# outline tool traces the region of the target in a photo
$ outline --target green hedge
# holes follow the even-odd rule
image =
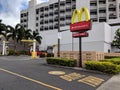
[[[110,62],[117,65],[120,65],[120,58],[118,57],[119,58],[114,58],[103,60],[100,61],[102,62]]]
[[[15,56],[23,55],[27,55],[27,51],[21,51],[9,50],[8,56],[9,55],[17,55]]]
[[[105,59],[109,59],[120,58],[120,56],[105,56]]]
[[[67,66],[72,67],[76,66],[76,60],[72,59],[59,58],[55,58],[51,57],[52,58],[48,57],[50,58],[46,58],[48,64],[58,65],[63,66]]]
[[[112,74],[116,74],[120,72],[120,65],[117,65],[110,62],[99,62],[95,61],[97,62],[93,61],[89,61],[85,63],[85,68],[91,70],[95,70],[100,71],[106,73]]]

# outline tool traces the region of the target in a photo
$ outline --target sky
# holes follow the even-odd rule
[[[26,9],[27,9],[28,5],[28,1],[31,1],[29,0],[0,0],[0,19],[2,19],[2,23],[5,23],[3,24],[14,26],[18,23],[20,23],[20,11]],[[37,4],[40,3],[49,1],[47,0],[37,0]]]

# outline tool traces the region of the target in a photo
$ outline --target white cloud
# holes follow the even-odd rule
[[[31,0],[0,0],[0,3],[2,7],[2,10],[0,10],[0,19],[2,19],[2,22],[8,25],[10,25],[14,26],[18,23],[20,22],[20,10],[23,9],[27,8],[28,2],[29,1]],[[37,0],[37,4],[38,3],[44,2],[49,0]]]

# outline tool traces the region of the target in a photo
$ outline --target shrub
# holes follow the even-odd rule
[[[110,58],[112,59],[101,60],[101,62],[110,62],[117,65],[120,65],[120,58]]]
[[[14,55],[18,56],[19,55],[24,55],[28,53],[25,51],[21,51],[9,50],[8,56],[9,55]]]
[[[116,58],[120,58],[120,56],[105,56],[105,59],[111,59]]]
[[[8,56],[9,55],[15,55],[15,51],[13,50],[9,50]]]
[[[95,70],[100,71],[106,73],[112,74],[116,74],[120,72],[120,65],[116,65],[110,62],[97,62],[93,61],[89,61],[85,63],[85,68],[91,70]]]
[[[51,57],[50,59],[50,57],[46,59],[48,64],[58,65],[65,66],[73,67],[76,66],[76,60],[72,59],[59,58],[55,58]]]
[[[20,55],[27,55],[27,51],[23,51],[25,50],[21,51],[18,51]]]

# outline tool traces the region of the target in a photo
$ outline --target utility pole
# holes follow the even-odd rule
[[[60,35],[59,37],[60,33],[60,0],[58,0],[58,49],[57,56],[60,57]]]

